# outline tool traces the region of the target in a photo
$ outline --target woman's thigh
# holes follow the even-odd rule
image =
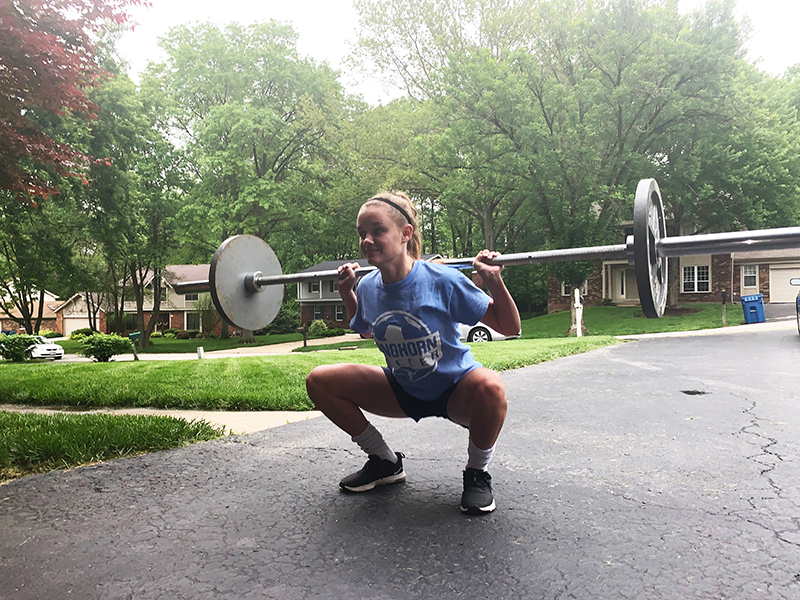
[[[356,405],[369,413],[387,417],[406,417],[398,402],[382,368],[375,366],[355,364],[336,364],[316,367],[309,376],[309,383],[328,396],[336,400],[344,400]]]

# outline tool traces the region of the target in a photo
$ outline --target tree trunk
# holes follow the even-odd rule
[[[97,331],[97,310],[95,307],[91,293],[87,291],[84,294],[84,298],[86,303],[87,309],[87,315],[89,327],[92,331]]]
[[[154,276],[151,281],[153,286],[153,307],[150,319],[146,326],[141,328],[140,348],[145,349],[149,347],[150,335],[154,330],[160,315],[161,293],[162,286],[161,285],[162,279],[160,273],[160,269],[155,269]]]
[[[253,331],[244,329],[242,332],[240,343],[243,344],[253,344],[255,341]]]
[[[41,323],[43,317],[43,313],[45,293],[42,288],[39,293],[38,309],[35,324],[33,324],[33,334],[38,335],[40,331]]]

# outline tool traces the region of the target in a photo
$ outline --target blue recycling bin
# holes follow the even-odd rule
[[[756,295],[742,296],[741,298],[742,308],[743,306],[744,320],[745,324],[765,322],[763,299],[763,294],[754,294]]]

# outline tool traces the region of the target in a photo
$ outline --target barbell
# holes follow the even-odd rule
[[[489,262],[501,266],[591,260],[626,260],[634,267],[640,302],[644,313],[649,319],[663,316],[667,296],[668,258],[700,254],[716,254],[747,250],[770,250],[800,247],[800,227],[792,227],[750,231],[667,237],[661,192],[655,179],[642,179],[637,186],[634,203],[633,235],[628,236],[625,244],[540,251],[500,255]],[[176,283],[174,287],[178,294],[210,292],[217,311],[230,324],[243,329],[258,330],[270,323],[278,313],[283,299],[283,284],[338,278],[337,269],[284,275],[277,257],[268,244],[259,238],[251,235],[236,235],[225,240],[216,251],[210,264],[208,280]],[[471,267],[474,258],[454,258],[440,261],[447,265],[459,268]],[[361,276],[376,269],[373,265],[356,269],[356,275]]]

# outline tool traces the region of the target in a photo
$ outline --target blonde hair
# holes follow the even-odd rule
[[[409,256],[416,260],[421,259],[421,251],[422,245],[419,230],[419,219],[417,211],[410,200],[404,193],[397,191],[390,192],[381,192],[375,195],[362,205],[361,210],[365,207],[380,204],[389,207],[394,222],[402,229],[407,224],[411,224],[413,229],[411,238],[407,243],[406,249]],[[384,201],[388,201],[397,205],[405,214],[393,206]]]

